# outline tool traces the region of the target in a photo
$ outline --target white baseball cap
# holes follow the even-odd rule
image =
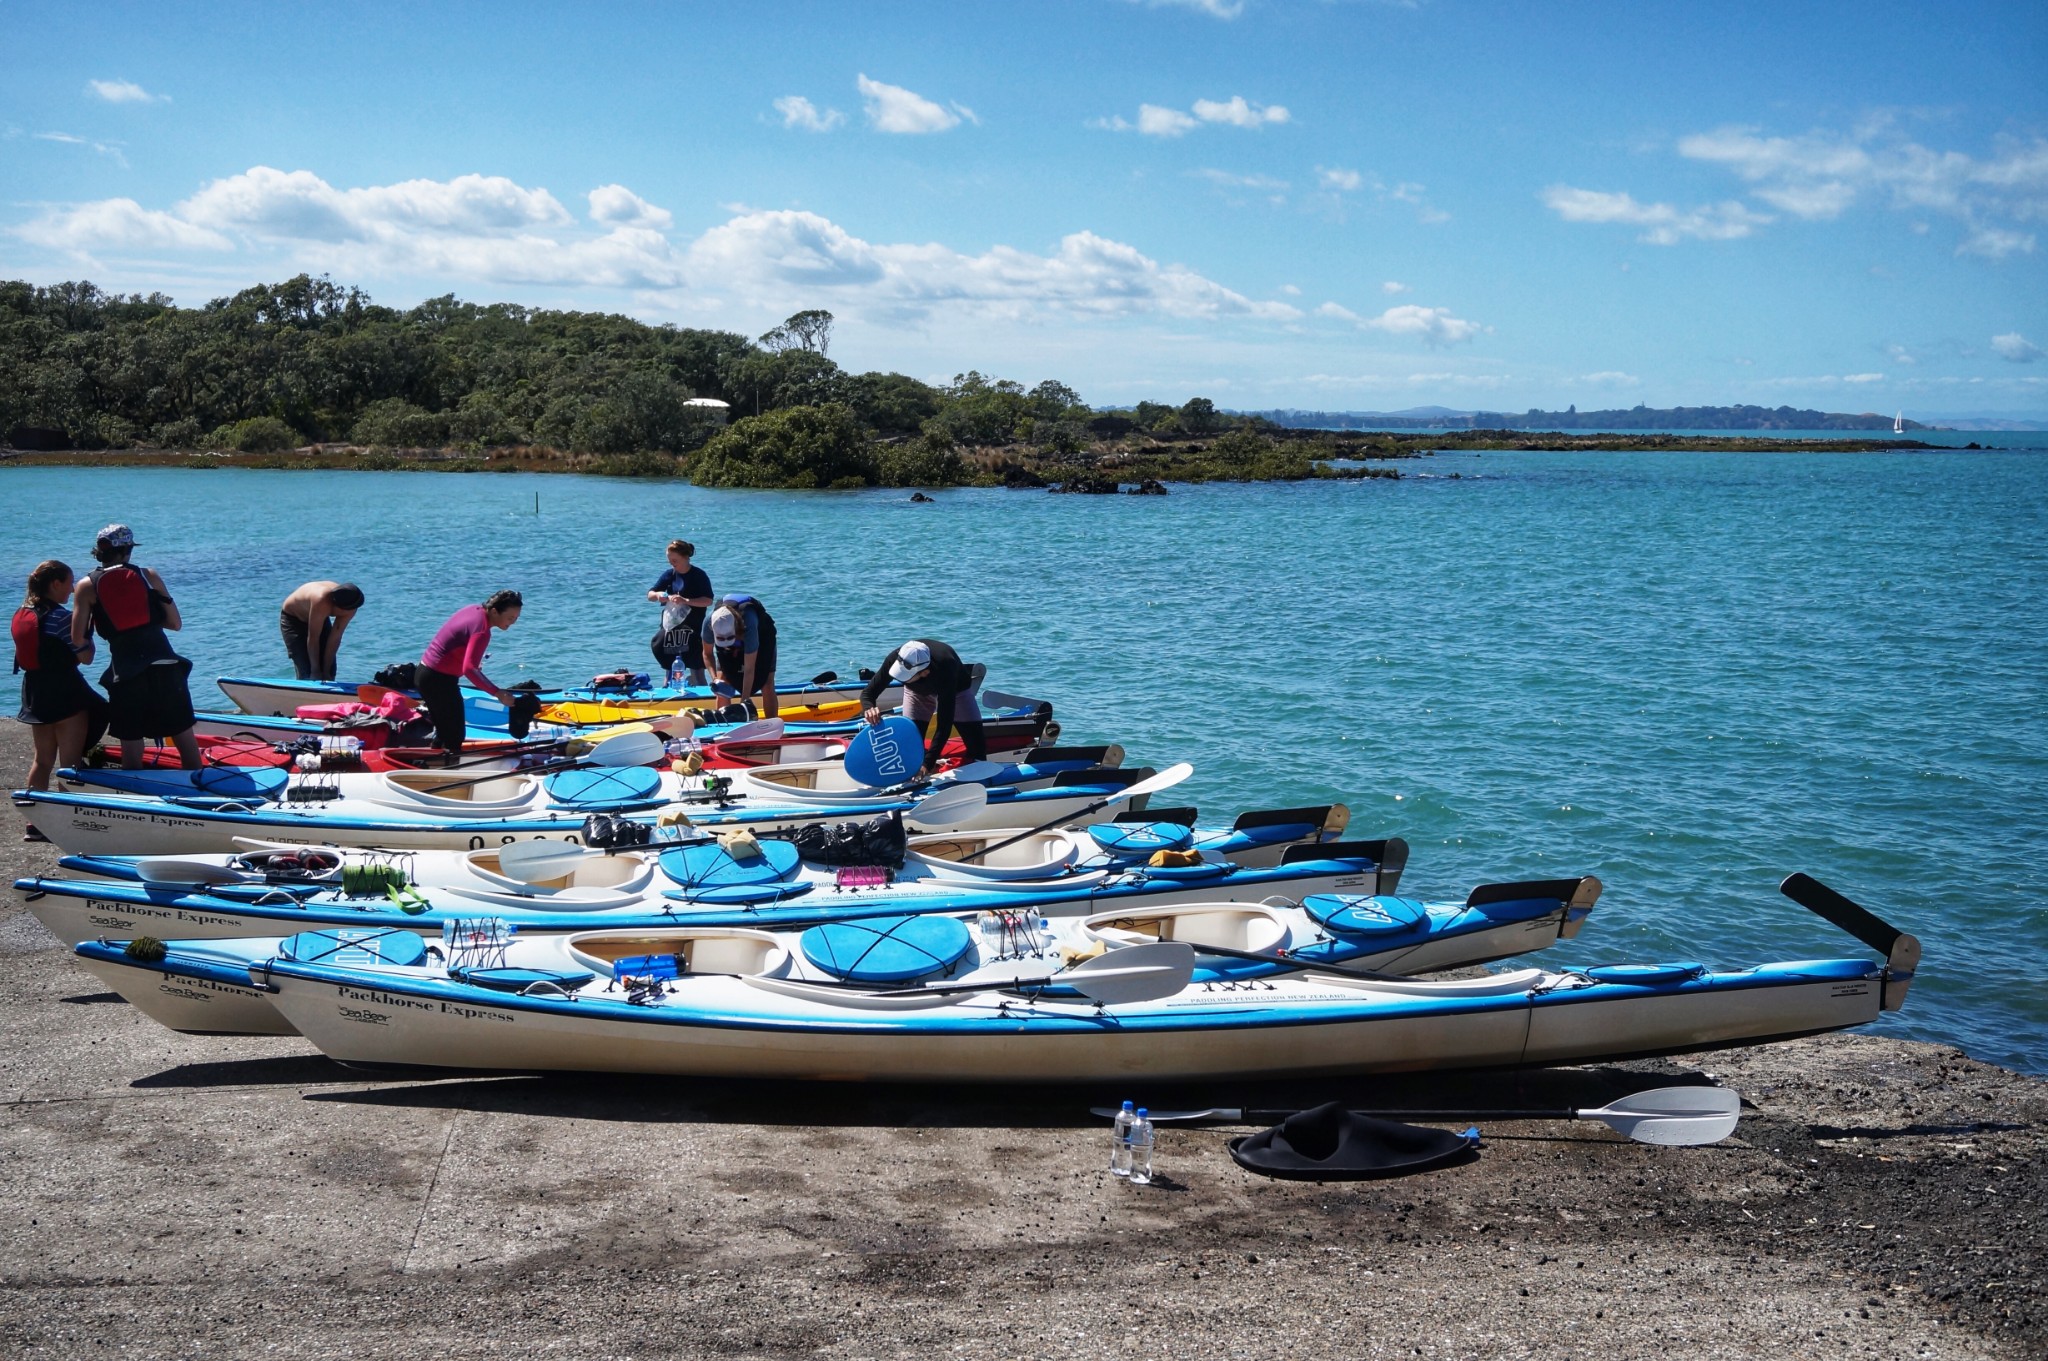
[[[925,642],[913,640],[907,642],[898,649],[897,659],[890,668],[891,677],[898,682],[913,680],[928,670],[931,664],[931,650]]]
[[[714,642],[720,646],[731,646],[739,640],[740,630],[737,612],[729,607],[722,606],[712,615],[711,626]]]

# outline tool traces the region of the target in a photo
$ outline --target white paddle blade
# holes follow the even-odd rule
[[[246,873],[222,863],[195,859],[168,857],[144,857],[136,861],[136,868],[142,880],[147,883],[184,885],[241,882],[248,877]]]
[[[584,764],[603,767],[626,767],[648,765],[663,758],[666,753],[666,745],[662,738],[651,731],[642,731],[622,733],[598,742],[582,760]]]
[[[987,806],[987,788],[979,784],[956,784],[928,796],[912,806],[907,812],[907,818],[922,827],[939,828],[958,825],[980,814]]]
[[[1195,959],[1194,948],[1183,942],[1164,941],[1114,949],[1054,976],[1054,981],[1069,985],[1095,1002],[1110,1005],[1156,1000],[1182,992],[1191,980]]]
[[[775,740],[785,736],[785,721],[779,717],[770,717],[746,722],[721,735],[717,740],[722,743],[740,743]]]
[[[500,868],[506,877],[525,884],[536,884],[565,876],[584,859],[585,851],[580,844],[564,841],[529,840],[511,843],[497,848],[496,853]]]
[[[1598,1120],[1634,1141],[1667,1146],[1690,1146],[1716,1142],[1733,1134],[1739,1120],[1741,1095],[1725,1087],[1685,1086],[1636,1093],[1601,1108],[1579,1110],[1578,1118]]]
[[[1120,792],[1116,798],[1120,801],[1127,801],[1174,787],[1194,774],[1194,766],[1184,762],[1173,765],[1144,780],[1135,783]]]
[[[964,763],[948,771],[942,773],[942,778],[958,783],[968,783],[985,781],[1004,772],[1006,767],[999,763],[984,760]]]

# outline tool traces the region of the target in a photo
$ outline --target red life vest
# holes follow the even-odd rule
[[[103,626],[102,632],[109,638],[156,622],[151,590],[147,578],[140,569],[128,564],[97,569],[90,575],[95,587],[95,613]]]
[[[17,609],[12,618],[10,630],[14,646],[14,669],[18,671],[37,671],[41,667],[42,617],[33,607],[25,605]]]

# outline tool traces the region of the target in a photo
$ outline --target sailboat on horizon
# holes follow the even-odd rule
[[[1903,413],[1901,408],[1895,417],[1893,432],[1896,435],[1901,435],[1905,433],[1905,427],[1903,421]]]

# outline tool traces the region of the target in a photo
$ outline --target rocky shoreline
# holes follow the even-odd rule
[[[792,1086],[612,1078],[426,1077],[352,1073],[295,1040],[173,1036],[107,993],[29,915],[17,897],[0,910],[0,1207],[0,1330],[15,1357],[68,1357],[104,1348],[183,1356],[501,1357],[571,1349],[588,1356],[1563,1357],[2041,1357],[2048,1345],[2048,1084],[1927,1044],[1845,1035],[1673,1060],[1517,1074],[1427,1076],[1308,1086],[1130,1093]],[[1283,1106],[1340,1096],[1365,1105],[1583,1106],[1704,1071],[1747,1100],[1736,1137],[1705,1148],[1650,1148],[1582,1123],[1491,1121],[1477,1162],[1397,1182],[1317,1185],[1251,1178],[1224,1154],[1232,1129],[1170,1129],[1162,1137],[1156,1186],[1125,1187],[1105,1173],[1106,1133],[1086,1107],[1112,1094],[1174,1104]],[[9,877],[52,871],[55,852],[19,842],[19,815],[2,830]],[[5,724],[0,764],[16,780],[28,761],[25,728]]]

